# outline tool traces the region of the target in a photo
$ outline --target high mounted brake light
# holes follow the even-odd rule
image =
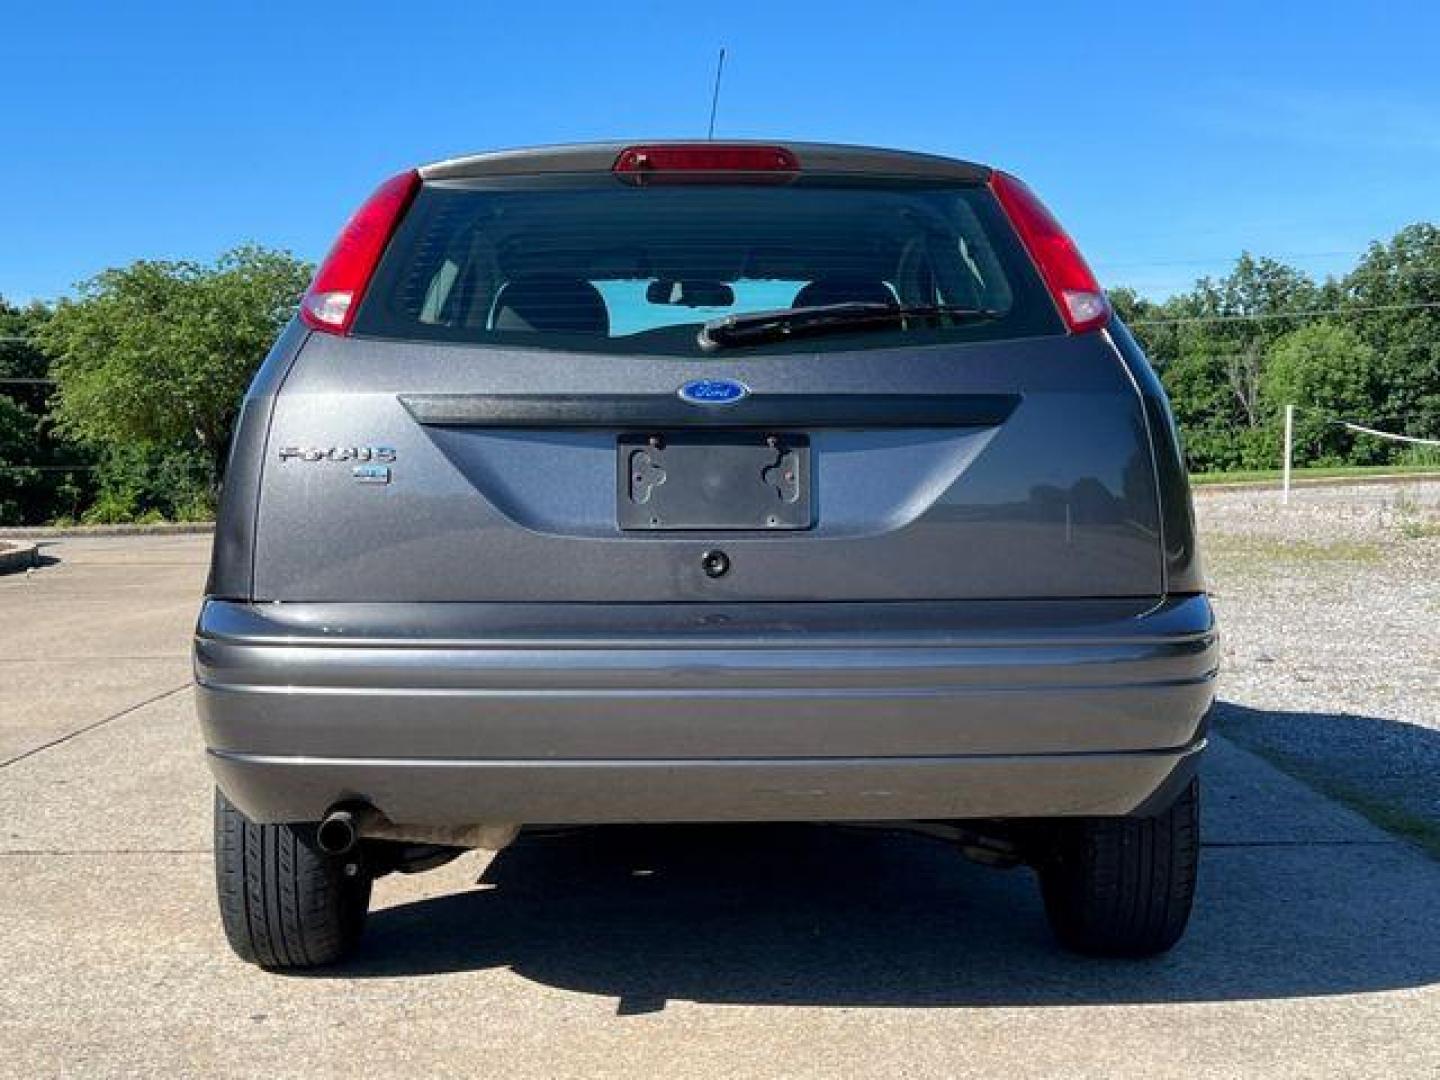
[[[614,173],[641,174],[672,172],[745,172],[752,173],[799,172],[800,164],[794,153],[783,147],[708,143],[632,146],[621,151],[613,166]]]
[[[300,305],[300,314],[303,321],[316,330],[339,335],[347,335],[369,281],[396,227],[406,211],[421,183],[418,172],[411,170],[393,177],[381,185],[348,221],[318,270]]]
[[[1069,330],[1074,334],[1100,328],[1108,323],[1111,311],[1104,293],[1076,246],[1055,218],[1026,185],[1015,177],[997,170],[992,175],[990,186],[1040,273]]]

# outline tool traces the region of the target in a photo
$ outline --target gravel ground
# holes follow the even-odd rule
[[[1283,507],[1277,490],[1197,491],[1196,502],[1207,567],[1225,641],[1218,726],[1225,734],[1394,831],[1409,835],[1440,857],[1440,629],[1440,483],[1419,481],[1390,484],[1300,488]]]

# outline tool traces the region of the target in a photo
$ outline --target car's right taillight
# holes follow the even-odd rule
[[[348,333],[365,290],[390,239],[421,183],[418,172],[411,170],[389,179],[376,190],[347,223],[316,274],[301,302],[300,315],[304,322],[316,330],[341,335]]]
[[[1073,241],[1034,193],[1018,178],[997,170],[992,175],[990,186],[1039,271],[1069,330],[1075,333],[1101,328],[1108,323],[1111,311],[1107,298]]]

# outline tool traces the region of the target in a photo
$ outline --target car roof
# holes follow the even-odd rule
[[[423,179],[434,180],[494,176],[598,172],[610,172],[621,152],[630,147],[696,146],[704,143],[696,140],[635,140],[555,145],[494,151],[452,158],[423,166],[418,170]],[[802,170],[819,173],[917,177],[978,182],[987,182],[993,172],[988,166],[943,156],[859,145],[771,140],[720,140],[715,145],[782,147],[797,156]]]

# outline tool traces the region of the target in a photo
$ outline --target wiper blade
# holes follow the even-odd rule
[[[895,305],[872,302],[847,302],[837,304],[808,306],[725,316],[707,321],[700,329],[697,340],[702,350],[711,351],[724,347],[798,338],[855,330],[896,328],[906,325],[910,320],[945,319],[956,323],[983,321],[999,318],[1002,313],[991,309],[941,304],[915,305]]]

